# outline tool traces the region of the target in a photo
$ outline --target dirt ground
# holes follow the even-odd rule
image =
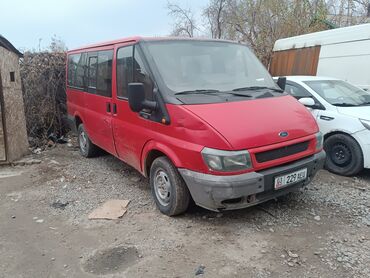
[[[366,171],[357,177],[347,178],[336,176],[325,171],[321,171],[310,186],[300,192],[247,209],[217,213],[194,207],[182,216],[170,218],[159,213],[152,200],[147,180],[143,178],[134,170],[109,154],[91,159],[82,158],[76,148],[65,145],[59,145],[32,158],[41,160],[40,164],[0,168],[0,277],[229,277],[370,277],[370,172]],[[95,208],[111,198],[131,200],[126,214],[120,220],[88,220],[87,215]]]

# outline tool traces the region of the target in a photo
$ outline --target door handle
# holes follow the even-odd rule
[[[321,117],[320,115],[320,119],[322,120],[329,121],[334,120],[334,117],[331,117],[322,115]]]
[[[115,103],[113,103],[113,114],[117,114],[117,107]]]
[[[111,104],[110,103],[106,103],[106,112],[111,113]]]

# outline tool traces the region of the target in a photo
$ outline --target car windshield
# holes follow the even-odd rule
[[[265,68],[250,50],[247,46],[229,42],[225,42],[186,40],[174,40],[172,41],[155,41],[147,42],[147,48],[155,63],[155,65],[167,87],[171,90],[173,94],[182,94],[186,93],[199,94],[215,94],[228,91],[235,91],[240,92],[245,90],[249,93],[254,90],[261,90],[265,89],[278,90],[278,88]]]
[[[338,80],[320,80],[318,81],[307,81],[303,83],[305,83],[316,92],[329,103],[336,106],[355,106],[370,105],[370,93],[360,89],[344,81]]]

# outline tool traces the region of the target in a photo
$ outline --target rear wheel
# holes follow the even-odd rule
[[[327,154],[327,157],[325,167],[330,171],[336,174],[347,176],[351,176],[356,174],[360,172],[363,168],[363,156],[361,148],[355,139],[349,136],[344,134],[335,134],[326,139],[324,144],[324,148]]]
[[[96,156],[98,149],[98,147],[92,143],[87,134],[84,128],[84,125],[82,124],[81,123],[78,127],[78,142],[81,155],[87,158],[93,157]]]
[[[184,181],[172,163],[165,157],[159,157],[153,161],[150,171],[150,183],[153,197],[157,206],[162,213],[166,215],[171,216],[177,215],[185,212],[189,205],[190,198],[190,194],[188,189]]]

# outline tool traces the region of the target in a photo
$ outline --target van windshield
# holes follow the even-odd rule
[[[244,90],[248,93],[254,90],[258,90],[262,88],[269,88],[273,90],[279,90],[266,69],[249,49],[248,47],[240,44],[225,42],[181,40],[175,40],[173,41],[153,41],[147,42],[147,48],[155,63],[155,65],[167,87],[175,94],[190,92],[203,94],[208,92],[213,94],[230,91],[235,91],[240,92]]]

